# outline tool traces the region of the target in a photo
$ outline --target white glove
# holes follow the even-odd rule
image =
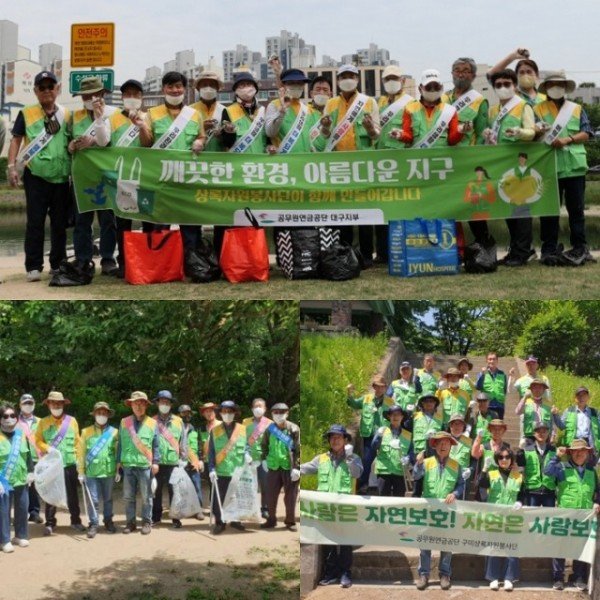
[[[248,465],[252,464],[253,460],[251,455],[250,453],[246,453],[245,456],[245,461],[247,465]]]
[[[493,462],[493,458],[489,456],[487,456],[484,460],[484,465],[483,469],[484,471],[488,471]]]
[[[415,405],[413,404],[407,404],[406,407],[407,412],[412,412],[414,411]]]
[[[439,381],[437,387],[441,390],[446,388],[447,386],[447,381],[444,379],[443,379]]]
[[[519,447],[520,449],[524,449],[527,445],[528,444],[528,440],[525,438],[521,438],[519,443]]]
[[[469,379],[470,377],[468,373],[466,373],[463,375],[463,379]]]
[[[408,466],[410,463],[410,458],[407,456],[405,456],[400,459],[400,463],[404,466]]]
[[[114,479],[115,483],[119,483],[121,480],[121,475],[118,471],[115,475]]]
[[[0,496],[4,495],[6,492],[6,491],[3,485],[0,482]]]
[[[352,457],[353,453],[353,445],[349,444],[346,444],[344,447],[345,454],[347,458],[348,458]]]
[[[253,468],[257,468],[261,465],[261,461],[259,460],[253,460],[253,463],[252,461],[251,465]]]
[[[471,475],[471,469],[469,468],[464,468],[462,472],[462,477],[464,481],[468,480]]]
[[[85,475],[79,474],[78,476],[78,480],[81,485],[83,485],[85,481]]]
[[[178,462],[178,466],[182,468],[185,468],[187,465],[188,464],[186,460],[183,460],[181,458]]]
[[[290,475],[291,481],[294,482],[299,480],[300,478],[300,470],[298,469],[292,469]]]
[[[523,129],[518,127],[513,127],[515,128],[509,128],[505,131],[505,135],[508,137],[513,137],[516,139],[520,139],[523,135]]]
[[[212,470],[211,472],[210,470],[209,477],[210,481],[214,484],[217,482],[218,478],[216,471]]]
[[[262,463],[262,467],[265,472],[269,471],[268,470],[268,465],[267,460],[263,460]]]
[[[477,436],[481,438],[485,435],[485,429],[478,429],[477,432]]]
[[[153,497],[155,493],[157,488],[157,481],[155,477],[152,477],[151,482],[151,491]]]
[[[35,476],[33,472],[27,474],[26,484],[29,485],[33,484],[35,480]]]
[[[429,438],[437,433],[437,431],[432,429],[430,430],[429,430],[425,433],[425,437],[428,441],[429,439]]]
[[[392,439],[390,443],[390,447],[393,449],[399,449],[400,447],[400,441],[397,439]]]
[[[473,411],[477,406],[477,401],[473,400],[471,400],[469,404],[469,408]]]
[[[514,503],[512,508],[514,509],[512,510],[520,510],[522,507],[523,506],[521,502],[518,501]]]

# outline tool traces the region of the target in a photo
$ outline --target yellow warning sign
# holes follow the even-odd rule
[[[86,23],[84,24],[72,24],[71,29],[71,55],[70,60],[72,68],[81,67],[89,67],[114,66],[114,41],[115,23]]]

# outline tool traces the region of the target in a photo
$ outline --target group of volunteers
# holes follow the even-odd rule
[[[334,424],[324,435],[329,450],[300,466],[301,474],[318,474],[318,491],[346,494],[377,492],[380,496],[405,496],[408,489],[416,497],[443,499],[448,504],[473,497],[478,501],[512,506],[515,511],[524,506],[593,509],[600,514],[600,487],[596,467],[600,453],[600,419],[597,411],[589,405],[590,391],[582,386],[575,390],[574,403],[561,414],[552,401],[549,380],[538,372],[538,359],[530,355],[525,362],[527,373],[515,380],[513,368],[508,375],[498,368],[498,356],[493,351],[486,356],[487,363],[474,382],[468,375],[473,366],[466,356],[443,374],[435,370],[435,358],[432,354],[425,355],[422,368],[415,370],[409,362],[401,362],[399,372],[400,377],[389,384],[379,375],[372,380],[372,392],[356,398],[352,384],[347,387],[347,405],[361,413],[357,434],[361,439],[362,457],[355,454],[350,434],[343,425]],[[321,586],[339,582],[343,588],[351,585],[352,546],[327,546]],[[490,589],[511,591],[519,575],[519,559],[488,556],[484,573]],[[505,437],[507,426],[503,419],[507,391],[517,391],[520,399],[514,410],[522,418],[519,448],[511,448]],[[428,587],[431,567],[431,550],[421,549],[416,588],[422,591]],[[574,560],[570,582],[580,590],[586,590],[589,571],[588,563]],[[439,570],[441,589],[450,589],[452,552],[441,552]],[[564,590],[565,559],[552,559],[553,589]]]
[[[186,151],[196,154],[206,151],[269,154],[415,148],[540,141],[556,149],[559,189],[569,215],[571,249],[566,252],[559,242],[559,217],[541,217],[542,265],[575,265],[594,260],[587,247],[584,216],[585,175],[587,171],[585,142],[594,135],[588,118],[582,107],[564,97],[575,89],[575,82],[558,72],[539,80],[539,69],[527,50],[519,48],[492,68],[487,74],[499,101],[493,106],[471,86],[477,74],[475,60],[463,56],[452,64],[453,89],[444,94],[441,73],[431,68],[422,72],[416,100],[404,90],[405,79],[399,66],[389,65],[381,73],[385,94],[377,100],[359,92],[360,69],[349,63],[338,68],[336,78],[339,95],[332,96],[332,82],[324,75],[309,79],[301,69],[275,69],[280,87],[279,97],[264,107],[257,100],[259,84],[249,71],[235,73],[232,87],[235,99],[228,107],[217,100],[224,83],[216,72],[203,71],[194,83],[199,99],[189,106],[184,103],[188,82],[184,74],[168,71],[161,80],[164,103],[144,111],[144,85],[131,78],[121,85],[123,109],[106,105],[103,98],[107,92],[101,79],[93,74],[81,81],[82,108],[72,112],[56,104],[60,86],[56,75],[48,70],[35,75],[34,88],[38,103],[21,109],[13,127],[8,158],[8,180],[15,187],[23,180],[28,205],[25,245],[27,280],[39,282],[44,265],[44,225],[49,214],[51,235],[50,272],[54,276],[66,259],[66,232],[73,206],[69,184],[72,155],[92,146],[145,147]],[[125,266],[123,233],[132,228],[132,220],[116,217],[110,210],[99,210],[101,273],[123,277]],[[93,212],[75,213],[73,238],[75,257],[66,273],[81,273],[89,283],[94,274]],[[507,266],[521,266],[534,256],[531,218],[524,210],[520,217],[506,220],[510,235],[510,251],[502,262]],[[387,226],[359,226],[359,244],[365,268],[376,262],[388,262]],[[180,225],[185,253],[195,252],[203,243],[201,225]],[[473,185],[467,200],[486,212],[485,180]],[[485,219],[469,222],[476,241],[486,246],[491,241]],[[220,253],[225,226],[214,226],[213,246],[217,257]],[[353,227],[340,227],[342,241],[353,243]],[[143,223],[144,231],[170,227]],[[307,83],[311,100],[301,102]],[[523,164],[519,176],[526,177],[528,168]],[[507,66],[517,59],[514,71]],[[64,284],[78,285],[78,278]]]
[[[176,466],[183,467],[191,479],[201,507],[207,507],[214,518],[213,534],[221,534],[227,526],[221,512],[235,469],[246,466],[256,470],[264,530],[277,527],[277,502],[283,488],[285,508],[285,527],[295,532],[295,511],[300,475],[299,467],[300,443],[298,426],[288,420],[289,407],[281,401],[273,405],[268,419],[266,400],[257,397],[252,403],[252,416],[240,421],[241,407],[230,399],[217,405],[209,401],[198,408],[204,424],[198,428],[192,425],[193,410],[189,404],[181,404],[174,415],[174,399],[170,390],[160,390],[151,401],[143,391],[135,391],[124,401],[132,413],[114,427],[109,422],[116,412],[105,401],[96,402],[90,414],[92,424],[81,429],[76,419],[67,413],[70,402],[60,391],[51,391],[43,401],[50,414],[41,418],[35,415],[35,399],[29,394],[21,395],[18,411],[10,402],[0,406],[0,546],[3,552],[13,552],[15,546],[29,546],[28,523],[44,524],[44,535],[52,535],[57,527],[57,507],[45,502],[45,521],[40,515],[40,498],[36,489],[35,465],[51,452],[59,452],[64,470],[64,485],[71,527],[93,539],[100,529],[99,514],[102,507],[104,531],[116,534],[113,509],[113,486],[122,480],[125,521],[122,532],[129,535],[138,529],[136,502],[139,491],[141,506],[141,535],[149,534],[163,519],[163,489],[167,488],[170,503],[174,493],[170,478]],[[83,499],[87,497],[88,527],[81,522],[79,487],[83,488]],[[207,475],[211,488],[212,505],[208,507],[202,492],[203,474]],[[182,528],[181,519],[171,518],[173,529]],[[231,528],[245,530],[243,523],[230,521]],[[153,403],[157,413],[150,417],[148,410]],[[201,509],[194,517],[199,520],[205,519]],[[11,542],[11,519],[15,535]]]

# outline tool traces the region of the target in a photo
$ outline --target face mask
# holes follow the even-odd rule
[[[191,421],[191,416],[189,415],[187,415],[183,417],[183,421],[186,423],[190,423]]]
[[[465,90],[469,88],[471,83],[469,80],[455,77],[453,77],[453,84],[456,89],[461,90]]]
[[[344,79],[339,81],[338,86],[342,91],[346,92],[350,92],[354,91],[357,87],[358,86],[358,82],[354,79]]]
[[[18,419],[14,418],[9,418],[7,419],[3,419],[2,421],[2,425],[8,429],[9,429],[13,428],[16,424]]]
[[[454,389],[459,387],[459,382],[453,381],[452,381],[448,383],[449,387]]]
[[[288,414],[289,413],[286,413],[282,414],[275,414],[273,415],[273,419],[276,424],[281,424],[285,422],[287,418]]]
[[[205,87],[200,88],[200,97],[204,100],[211,100],[216,99],[218,91],[213,88],[209,86]]]
[[[229,424],[233,422],[234,418],[234,414],[228,413],[226,413],[221,415],[222,421],[227,424]]]
[[[325,106],[328,100],[329,100],[329,96],[328,96],[324,94],[317,94],[313,97],[313,101],[315,105],[320,106]]]
[[[302,86],[288,86],[290,87],[286,87],[286,95],[290,98],[295,99],[299,99],[302,95],[304,90]]]
[[[21,407],[21,412],[24,414],[29,415],[33,413],[34,411],[35,405],[33,404],[23,404]]]
[[[83,102],[83,103],[86,110],[91,111],[93,110],[93,100],[87,100]]]
[[[438,102],[441,97],[441,91],[427,91],[425,90],[421,92],[422,94],[423,99],[427,101],[428,102]]]
[[[565,89],[560,86],[552,86],[547,88],[546,92],[548,97],[552,99],[560,99],[564,98],[566,91]]]
[[[515,94],[515,91],[513,87],[510,88],[502,87],[501,88],[495,89],[495,91],[497,95],[500,100],[508,100],[512,98]]]
[[[522,75],[518,77],[518,86],[524,90],[529,90],[533,88],[535,84],[535,77],[531,75]]]
[[[242,102],[251,102],[256,94],[257,90],[253,87],[249,87],[236,91],[236,94]]]
[[[107,423],[108,419],[109,418],[105,415],[97,415],[95,418],[96,423],[101,426],[103,426]]]
[[[260,418],[264,415],[265,411],[265,409],[261,407],[256,407],[252,409],[253,414],[255,418]]]
[[[170,411],[170,407],[169,405],[161,404],[158,407],[159,412],[164,415],[168,414]]]
[[[63,415],[63,408],[51,408],[50,411],[53,416],[57,418]]]
[[[393,80],[388,81],[384,82],[384,88],[387,94],[394,95],[400,92],[402,88],[402,82]]]
[[[140,109],[142,105],[142,99],[136,98],[124,98],[123,101],[124,108],[127,110],[134,110],[136,111]]]
[[[181,105],[184,99],[185,95],[186,94],[180,94],[178,95],[166,95],[165,98],[166,103],[170,105],[171,106],[177,106]]]

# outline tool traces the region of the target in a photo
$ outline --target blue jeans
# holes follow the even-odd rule
[[[100,250],[101,261],[113,260],[117,239],[115,214],[109,210],[102,210],[93,212],[77,213],[75,227],[73,233],[73,241],[76,260],[84,262],[91,261],[93,256],[93,226],[94,214],[98,214],[98,219],[100,226]]]
[[[15,487],[12,492],[4,494],[0,496],[0,543],[3,545],[9,543],[11,538],[10,517],[11,503],[14,503],[14,521],[15,537],[22,539],[28,539],[28,511],[29,499],[27,485]]]
[[[267,510],[266,491],[266,487],[267,471],[263,468],[262,463],[257,468],[257,472],[258,486],[261,496],[261,511],[263,512]]]
[[[100,497],[102,499],[103,507],[103,520],[105,524],[113,519],[113,505],[112,494],[114,479],[111,475],[111,477],[95,478],[86,477],[86,483],[92,499],[93,507],[88,506],[88,515],[91,526],[98,526],[99,522],[98,510]]]
[[[358,485],[359,488],[368,485],[371,469],[372,464],[375,458],[375,455],[371,448],[373,436],[368,437],[363,437],[363,454],[362,458],[363,466],[363,472],[359,480]]]
[[[197,470],[191,469],[186,468],[186,471],[192,482],[196,491],[201,507],[203,504],[202,495],[201,478],[201,474]]]
[[[519,575],[519,558],[513,557],[503,558],[505,557],[488,556],[486,559],[486,568],[485,579],[489,581],[500,580],[508,580],[512,582],[518,579]]]
[[[577,560],[573,560],[572,566],[573,570],[573,581],[580,579],[587,583],[589,575],[590,564]],[[559,558],[557,559],[552,559],[553,581],[563,581],[564,577],[565,563],[565,558]]]
[[[151,490],[151,471],[149,467],[123,467],[123,499],[125,503],[126,523],[135,523],[136,519],[136,498],[137,490],[140,490],[142,502],[142,518],[143,522],[151,523],[152,517],[152,512],[153,500]]]
[[[556,497],[555,492],[548,492],[544,493],[527,493],[527,506],[538,507],[555,507],[556,501]]]
[[[431,566],[431,550],[420,550],[420,559],[418,569],[419,575],[423,575],[429,577]],[[438,569],[440,576],[444,575],[451,576],[451,568],[452,552],[441,552],[440,555],[439,569]]]

